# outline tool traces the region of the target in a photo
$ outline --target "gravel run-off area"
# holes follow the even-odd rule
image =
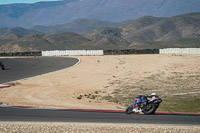
[[[0,122],[0,133],[51,133],[61,133],[65,132],[67,133],[69,132],[78,133],[82,132],[87,133],[99,132],[104,133],[104,132],[115,133],[125,133],[129,132],[140,133],[199,133],[200,131],[200,126],[195,126],[175,125],[156,125],[136,124],[114,124],[110,123],[106,124],[100,123],[67,123],[55,122],[51,123],[43,122]]]

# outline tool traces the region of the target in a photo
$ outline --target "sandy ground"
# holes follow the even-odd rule
[[[115,56],[80,56],[81,62],[77,66],[55,72],[35,77],[20,81],[17,81],[17,85],[7,88],[0,88],[0,103],[11,105],[22,105],[39,107],[58,108],[99,109],[123,109],[126,107],[106,100],[102,100],[102,97],[106,96],[110,96],[114,90],[119,88],[122,84],[126,84],[125,88],[130,84],[136,84],[145,78],[152,77],[152,75],[156,75],[160,74],[166,77],[172,74],[172,73],[177,72],[184,74],[185,73],[189,73],[193,75],[198,75],[200,68],[200,55],[131,55],[119,55]],[[199,85],[194,86],[194,93],[198,96],[200,92]],[[165,90],[157,90],[157,93],[161,95],[165,92],[167,96],[168,94]],[[135,94],[142,93],[143,90],[139,91]],[[152,87],[150,91],[154,91]],[[189,92],[185,92],[186,94]]]
[[[20,122],[0,122],[0,132],[2,133],[6,133],[10,132],[15,133],[34,133],[38,132],[43,133],[67,133],[71,132],[76,133],[83,133],[81,132],[88,133],[100,132],[103,133],[127,133],[131,132],[138,133],[196,133],[200,132],[200,126],[189,126],[173,125],[175,126],[169,125],[156,125],[134,124],[112,124],[92,123],[40,123],[28,122],[24,123]]]

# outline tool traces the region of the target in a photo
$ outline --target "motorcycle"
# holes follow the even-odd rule
[[[141,96],[135,98],[135,103],[131,105],[126,109],[125,113],[128,114],[134,113],[138,114],[138,113],[147,115],[154,114],[157,109],[159,106],[159,105],[162,101],[162,99],[160,97],[156,96],[151,96],[153,97],[147,96],[143,96],[139,95]]]

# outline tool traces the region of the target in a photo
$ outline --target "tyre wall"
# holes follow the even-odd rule
[[[159,54],[159,49],[145,49],[139,50],[131,49],[127,49],[125,50],[106,50],[104,51],[104,55],[118,55],[121,54],[119,55],[132,54]]]
[[[0,53],[0,56],[42,56],[42,52],[40,51],[36,51],[38,52],[22,52],[8,53]]]

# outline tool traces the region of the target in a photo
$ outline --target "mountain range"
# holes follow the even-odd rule
[[[103,22],[99,20],[87,19],[78,19],[73,23],[61,25],[57,25],[58,29],[55,28],[56,26],[41,27],[43,28],[37,27],[32,29],[16,28],[12,28],[8,29],[4,28],[0,29],[2,36],[0,39],[0,52],[18,52],[27,51],[50,50],[79,49],[128,49],[132,48],[137,49],[153,49],[175,47],[187,47],[191,47],[200,48],[200,13],[190,13],[171,17],[158,17],[146,16],[139,18],[135,20],[127,21],[120,23]],[[80,34],[72,32],[61,32],[61,29],[75,29],[79,32],[75,27],[85,27],[80,29]],[[90,32],[83,33],[83,29]],[[58,32],[59,30],[59,34],[51,34]],[[42,33],[43,30],[47,33]],[[87,21],[87,25],[85,24]]]
[[[66,32],[74,32],[80,34],[86,33],[98,28],[103,27],[113,27],[117,25],[122,24],[120,23],[114,22],[104,21],[93,19],[83,19],[79,18],[70,23],[57,25],[47,26],[35,26],[30,30],[35,31],[42,33],[51,34],[56,34]]]
[[[89,32],[98,28],[105,27],[113,27],[121,24],[124,22],[119,23],[115,22],[104,21],[93,19],[83,19],[79,18],[81,19],[77,19],[70,23],[62,24],[58,25],[46,26],[35,26],[30,29],[22,28],[23,27],[7,28],[9,27],[4,28],[0,28],[0,38],[2,38],[10,34],[16,34],[22,36],[24,36],[34,34],[57,34],[67,32],[74,32],[79,34],[83,34]]]
[[[200,0],[60,0],[62,1],[48,2],[42,2],[31,4],[16,4],[0,5],[0,27],[17,27],[30,28],[39,25],[46,26],[62,24],[70,23],[75,20],[81,18],[103,20],[101,21],[120,22],[129,20],[133,20],[143,16],[166,17],[170,17],[178,15],[183,14],[194,12],[200,12]]]

